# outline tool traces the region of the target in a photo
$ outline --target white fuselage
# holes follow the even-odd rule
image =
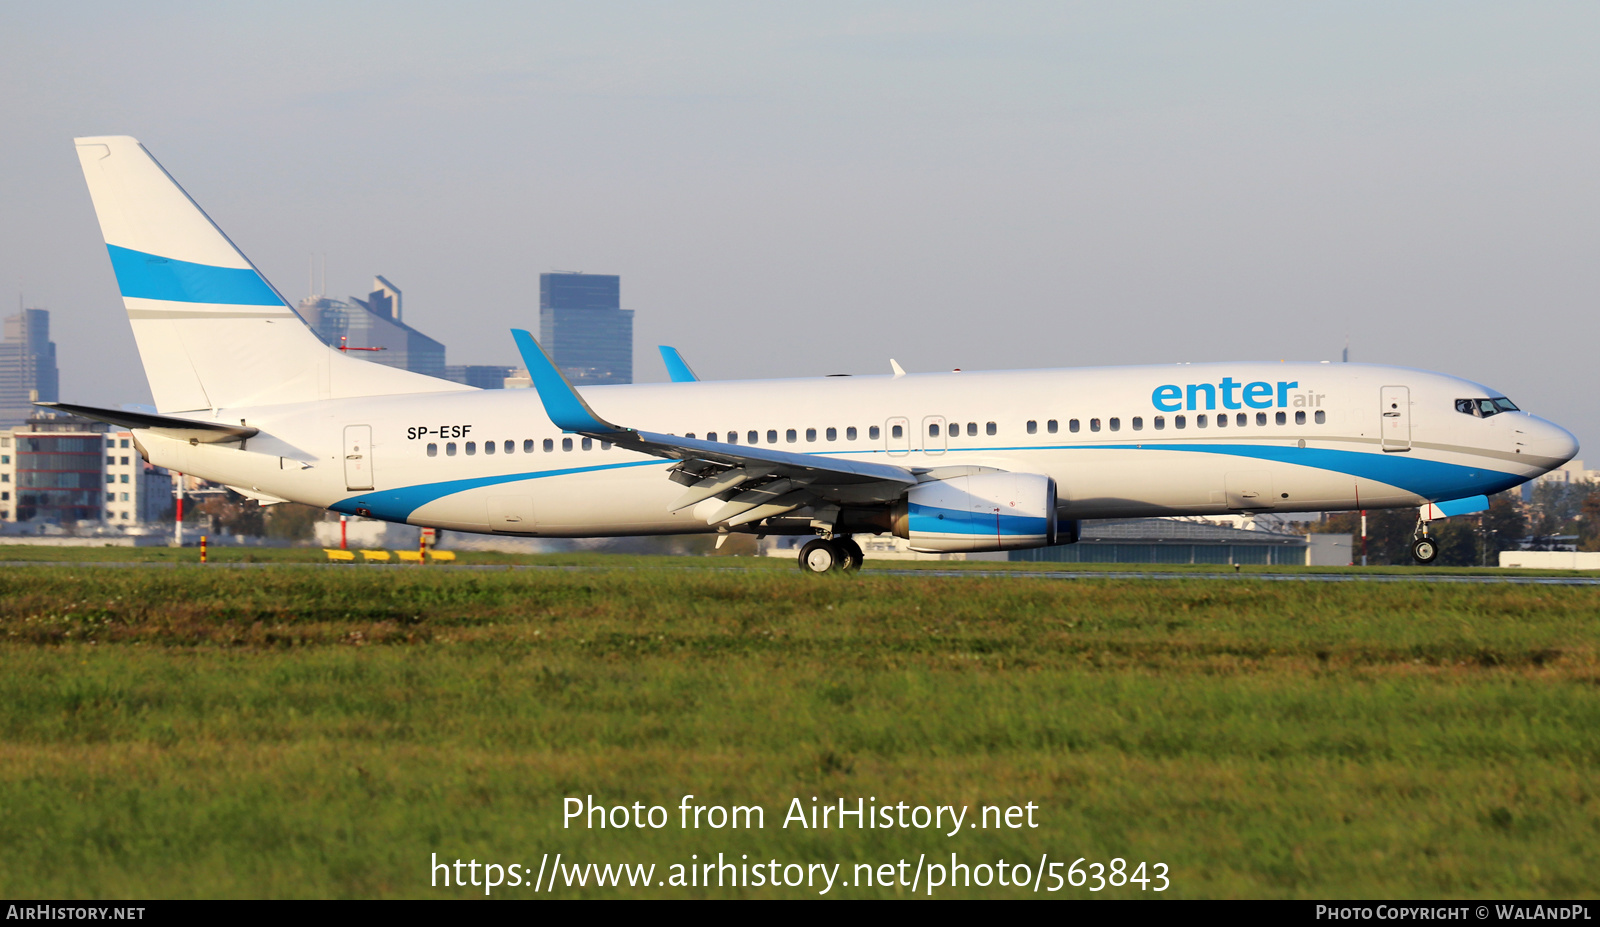
[[[583,391],[595,412],[626,427],[918,468],[969,465],[1052,477],[1062,518],[1322,511],[1409,506],[1495,493],[1547,472],[1577,453],[1576,441],[1562,428],[1518,410],[1480,418],[1457,410],[1455,401],[1500,395],[1468,380],[1410,369],[1356,364],[1244,363],[606,386]],[[564,537],[713,532],[701,508],[668,511],[684,489],[664,472],[674,462],[630,452],[556,429],[534,390],[495,390],[379,396],[216,411],[213,419],[261,429],[244,444],[192,444],[146,432],[140,436],[152,463],[271,497],[416,525],[466,531]]]

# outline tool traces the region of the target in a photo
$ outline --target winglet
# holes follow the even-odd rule
[[[894,378],[899,378],[904,376],[906,372],[896,360],[891,358],[890,363]]]
[[[614,425],[597,416],[554,364],[530,333],[524,330],[513,329],[512,333],[534,386],[552,422],[567,433],[620,433],[628,430]]]
[[[670,381],[675,383],[699,381],[699,377],[694,373],[675,348],[663,345],[657,347],[669,374]]]

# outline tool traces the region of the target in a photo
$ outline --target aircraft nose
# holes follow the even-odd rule
[[[1552,459],[1551,468],[1557,467],[1575,457],[1579,450],[1579,444],[1575,436],[1565,428],[1545,420],[1530,416],[1531,420],[1528,425],[1524,439],[1525,452],[1540,457]]]

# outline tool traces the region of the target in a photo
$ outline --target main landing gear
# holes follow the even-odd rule
[[[864,561],[864,555],[859,545],[851,537],[844,536],[831,539],[815,538],[802,547],[797,560],[802,571],[819,574],[837,571],[854,572],[860,569]]]
[[[1436,541],[1427,534],[1427,521],[1420,518],[1418,523],[1411,546],[1411,552],[1414,559],[1420,564],[1426,565],[1431,563],[1438,557],[1438,547]]]

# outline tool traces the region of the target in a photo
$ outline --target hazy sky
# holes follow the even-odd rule
[[[71,141],[74,135],[136,135],[292,301],[307,294],[307,255],[327,253],[329,295],[364,294],[375,273],[404,289],[407,321],[447,344],[449,363],[514,363],[508,327],[537,327],[537,273],[557,269],[622,274],[623,307],[636,310],[636,378],[666,379],[653,345],[672,343],[709,379],[885,371],[891,355],[912,371],[1280,358],[1336,361],[1348,333],[1353,359],[1415,366],[1473,377],[1600,443],[1596,349],[1600,344],[1600,4],[1586,3],[919,3],[274,3],[0,3],[0,286],[51,312],[64,399],[107,404],[149,399]]]

